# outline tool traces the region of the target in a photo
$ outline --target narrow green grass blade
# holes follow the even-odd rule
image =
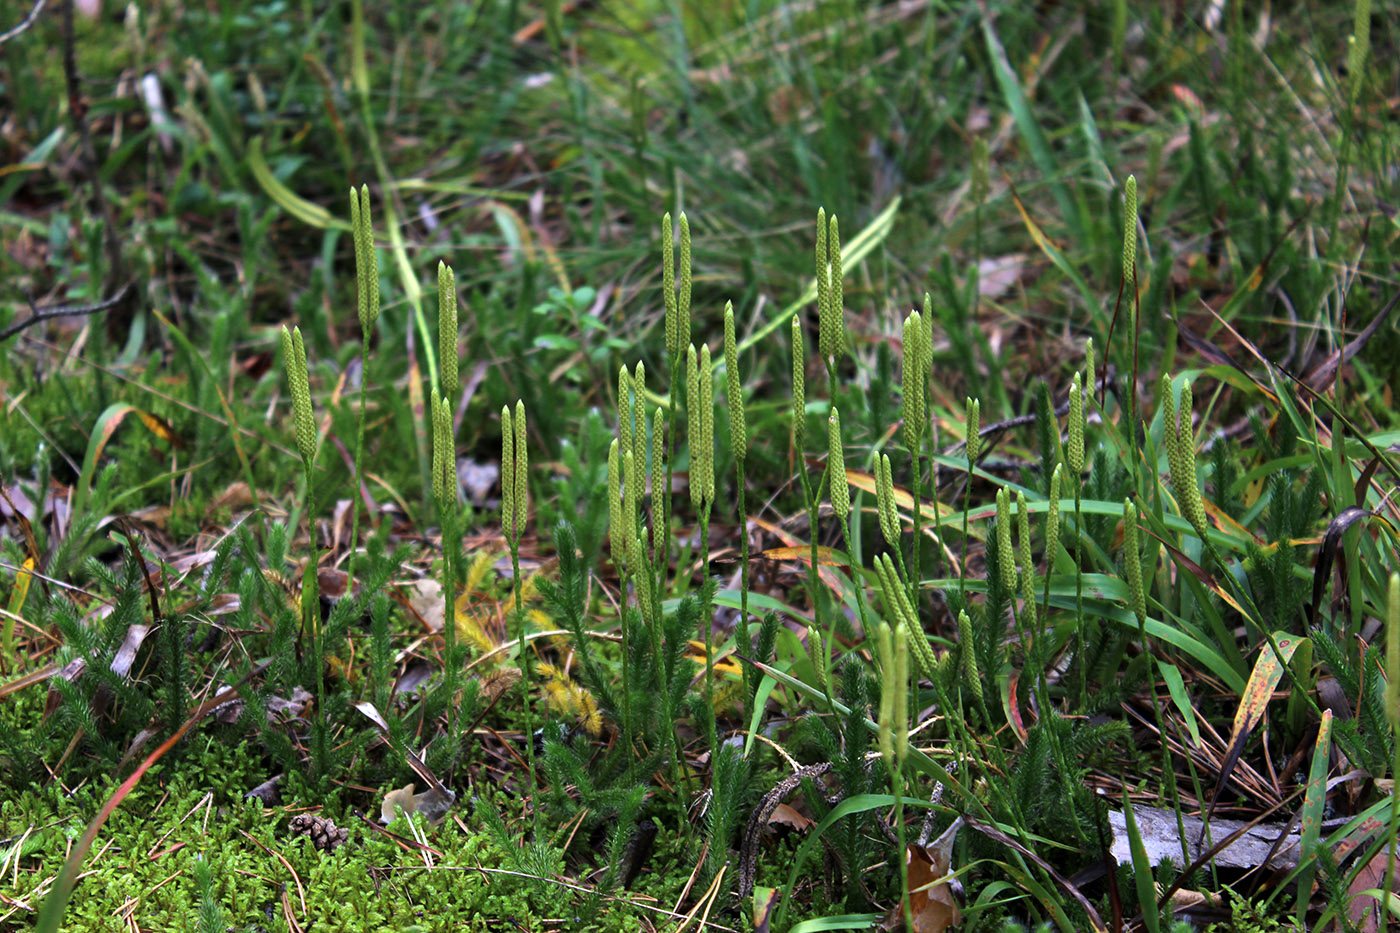
[[[66,134],[66,127],[59,126],[30,150],[17,165],[7,167],[8,175],[0,185],[0,205],[6,204],[23,183],[27,180],[30,170],[39,171]]]
[[[402,225],[395,200],[390,194],[396,187],[396,182],[383,155],[371,104],[365,38],[366,29],[362,0],[351,0],[351,70],[352,82],[360,101],[361,117],[372,157],[384,196],[382,200],[386,233],[397,273],[409,305],[420,341],[417,351],[426,359],[428,385],[439,385],[435,335],[430,331],[423,309],[421,285],[408,257],[401,229]],[[426,478],[427,468],[425,457],[420,453],[420,471]]]
[[[1177,627],[1149,617],[1145,625],[1147,633],[1153,638],[1171,645],[1199,662],[1237,694],[1243,693],[1246,679],[1215,649]],[[1097,577],[1100,584],[1122,593],[1123,607],[1096,601],[1092,604],[1086,601],[1085,609],[1100,617],[1114,622],[1135,634],[1138,630],[1136,617],[1126,608],[1127,592],[1126,584],[1116,578],[1099,575],[1086,575],[1086,595],[1090,576]],[[1072,611],[1077,607],[1072,585],[1052,587],[1051,606]],[[1055,590],[1069,590],[1061,595],[1055,595]]]
[[[1102,140],[1097,123],[1087,101],[1081,91],[1078,97],[1078,104],[1081,130],[1085,138],[1090,154],[1090,163],[1099,179],[1108,188],[1115,188],[1117,184],[1110,169]]]
[[[817,919],[802,921],[791,928],[790,933],[816,933],[829,930],[869,930],[880,920],[882,915],[878,914],[848,914]]]
[[[151,313],[159,320],[169,334],[197,364],[214,389],[230,428],[229,437],[233,444],[247,483],[254,508],[260,507],[255,478],[250,461],[240,439],[241,429],[237,417],[216,376],[207,361],[205,354],[196,349],[187,336],[156,310],[152,309]]]
[[[1199,729],[1194,710],[1181,673],[1177,666],[1159,658],[1157,663],[1173,702],[1181,713],[1185,722],[1193,743],[1199,746],[1200,740]]]
[[[1123,797],[1123,809],[1131,853],[1134,881],[1137,892],[1145,929],[1150,933],[1158,933],[1160,919],[1157,907],[1157,898],[1152,869],[1136,820],[1131,801],[1125,790]]]
[[[967,788],[956,779],[941,765],[918,748],[911,746],[907,760],[919,770],[951,789],[964,803],[982,809],[976,798],[972,796]],[[780,683],[793,689],[806,696],[816,704],[840,715],[847,715],[851,710],[839,701],[828,701],[824,692],[762,662],[750,661],[760,671],[771,676]],[[874,720],[863,718],[864,725],[873,733],[878,734],[880,728]],[[914,803],[906,798],[906,803]]]
[[[981,26],[993,71],[1004,101],[1013,118],[1022,139],[1026,144],[1037,168],[1049,185],[1063,218],[1077,242],[1082,242],[1082,234],[1074,201],[1062,179],[1061,166],[1051,149],[1015,72],[1012,68],[990,17],[984,15],[981,20]]]
[[[804,840],[793,857],[788,880],[783,890],[776,925],[777,929],[783,929],[787,906],[791,899],[792,892],[796,887],[800,870],[822,837],[823,833],[845,816],[894,806],[896,801],[892,794],[863,794],[850,797],[842,801],[835,807],[814,827]],[[921,799],[905,797],[904,805],[929,808],[937,805]]]
[[[761,728],[761,721],[769,698],[777,685],[777,681],[766,673],[760,682],[753,705],[753,711],[744,748],[744,758],[750,757],[755,739]]]
[[[1057,898],[1025,870],[1005,862],[989,861],[988,864],[995,865],[1014,879],[1027,892],[1033,897],[1040,906],[1050,914],[1061,933],[1081,933],[1080,929],[1071,922]]]

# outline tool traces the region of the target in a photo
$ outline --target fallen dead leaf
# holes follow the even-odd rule
[[[286,698],[274,695],[269,697],[266,703],[266,710],[269,721],[276,721],[279,717],[284,721],[295,719],[301,716],[309,702],[313,699],[313,695],[299,685],[293,687],[291,698]]]
[[[275,804],[278,796],[278,785],[284,780],[285,775],[279,773],[253,788],[244,795],[244,799],[257,799],[269,806]]]
[[[769,826],[780,825],[788,827],[792,830],[800,832],[804,831],[811,826],[813,821],[786,803],[779,803],[768,820]]]
[[[406,815],[415,812],[417,808],[417,798],[414,792],[414,784],[410,783],[401,788],[397,788],[386,793],[381,807],[381,822],[387,824],[397,818],[399,808]]]
[[[408,600],[410,606],[423,621],[430,632],[443,631],[445,616],[445,606],[440,582],[429,578],[417,581],[410,586]]]
[[[1014,289],[1020,281],[1029,256],[1023,253],[1014,253],[1002,256],[984,258],[978,264],[978,289],[981,296],[994,300],[999,299]]]
[[[481,686],[481,691],[488,701],[493,703],[520,680],[520,673],[518,668],[500,668],[483,678]]]
[[[1389,852],[1388,848],[1383,848],[1368,864],[1359,870],[1348,889],[1347,910],[1348,919],[1364,933],[1375,933],[1388,928],[1382,918],[1384,906],[1377,893],[1383,891],[1387,873]]]
[[[338,600],[345,597],[349,579],[347,571],[325,567],[319,567],[317,571],[318,593],[321,598],[332,601]]]
[[[453,797],[449,794],[432,787],[420,794],[414,794],[414,783],[409,783],[403,787],[387,792],[381,807],[381,822],[387,824],[397,817],[399,808],[406,815],[417,813],[433,826],[443,818],[453,804]]]
[[[228,485],[214,500],[209,507],[213,511],[223,508],[242,508],[252,505],[254,500],[249,485],[243,481],[237,481]]]
[[[908,882],[912,927],[905,933],[941,933],[960,924],[962,918],[949,875],[952,847],[963,821],[959,817],[928,847],[912,844],[906,847],[905,867]],[[903,911],[897,905],[885,918],[881,925],[881,929],[892,930],[903,928]]]

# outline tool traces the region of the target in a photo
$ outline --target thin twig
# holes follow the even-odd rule
[[[0,330],[0,342],[37,323],[54,318],[86,315],[110,309],[123,301],[132,287],[132,283],[128,282],[109,298],[94,304],[79,306],[58,306],[41,309],[31,307],[32,313],[29,317]]]
[[[47,5],[47,0],[36,0],[27,15],[15,26],[0,35],[0,45],[7,43],[32,27]]]
[[[986,424],[979,429],[979,436],[983,438],[1004,432],[1010,429],[1035,423],[1039,415],[1032,413]],[[966,439],[954,443],[942,452],[944,456],[949,456],[966,447]],[[1104,374],[1098,381],[1096,391],[1105,390],[1112,380],[1114,375],[1111,371]],[[1070,410],[1070,403],[1067,399],[1054,408],[1053,413],[1057,418],[1064,415]]]

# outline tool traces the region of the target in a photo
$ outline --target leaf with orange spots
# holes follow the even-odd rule
[[[1272,639],[1278,650],[1276,655],[1273,644],[1265,644],[1247,682],[1234,718],[1232,737],[1222,763],[1208,817],[1234,769],[1253,730],[1263,719],[1269,701],[1282,676],[1287,665],[1299,646],[1309,640],[1281,632],[1274,632]]]
[[[1299,859],[1301,868],[1298,880],[1300,903],[1305,903],[1311,898],[1317,862],[1316,857],[1320,839],[1327,794],[1333,720],[1333,711],[1327,708],[1322,714],[1306,787],[1304,802],[1301,813]]]

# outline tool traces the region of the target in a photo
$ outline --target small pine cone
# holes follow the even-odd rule
[[[310,837],[315,847],[321,851],[331,851],[348,841],[348,830],[336,826],[330,819],[309,814],[298,814],[291,819],[289,826],[292,832]]]

